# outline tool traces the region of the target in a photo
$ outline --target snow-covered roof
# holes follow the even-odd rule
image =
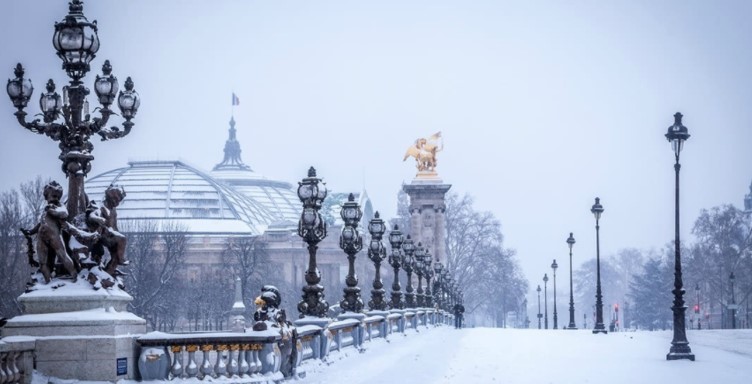
[[[86,191],[91,199],[101,202],[104,196],[104,192],[111,183],[122,186],[127,194],[125,199],[118,208],[118,220],[146,220],[167,221],[182,225],[191,233],[238,233],[260,235],[270,223],[278,221],[279,215],[271,211],[263,204],[248,197],[202,172],[179,161],[141,161],[128,163],[127,167],[112,170],[89,179],[86,183]]]

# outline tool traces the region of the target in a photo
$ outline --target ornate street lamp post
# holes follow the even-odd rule
[[[595,203],[591,208],[591,212],[593,213],[596,220],[596,263],[597,275],[596,298],[596,313],[595,326],[592,332],[595,334],[600,333],[606,334],[607,331],[603,323],[603,315],[602,308],[603,310],[602,296],[600,272],[599,243],[599,220],[604,210],[602,205],[600,204],[600,200],[597,196],[595,199]]]
[[[736,314],[737,306],[735,302],[735,292],[734,288],[735,278],[734,272],[732,271],[729,276],[730,287],[731,291],[731,301],[729,307],[731,312],[732,324],[732,329],[736,329]]]
[[[545,329],[548,329],[548,322],[547,301],[547,283],[549,279],[545,273],[543,278],[544,284],[544,321]]]
[[[415,308],[415,296],[412,284],[412,274],[415,264],[414,253],[416,247],[409,234],[402,245],[403,254],[402,255],[402,267],[405,271],[407,275],[407,281],[405,297],[406,301],[406,308]]]
[[[556,270],[558,267],[558,263],[557,265],[555,258],[552,263],[551,267],[553,271],[553,286],[554,290],[553,303],[553,328],[554,330],[558,329],[558,321],[556,301]]]
[[[538,285],[536,291],[537,291],[538,305],[538,311],[537,315],[538,323],[538,329],[541,329],[541,321],[542,317],[541,310],[541,304],[540,295],[541,289],[540,285]]]
[[[354,201],[354,195],[350,192],[347,202],[343,204],[342,208],[340,213],[344,223],[341,233],[340,240],[340,247],[348,256],[348,273],[345,280],[346,286],[343,290],[345,295],[340,302],[340,306],[344,312],[361,312],[363,308],[363,302],[360,296],[360,291],[354,265],[356,255],[362,248],[362,238],[357,228],[359,222],[362,217],[362,211],[358,203]]]
[[[443,304],[442,295],[441,290],[442,292],[443,274],[443,266],[441,262],[437,261],[434,265],[433,269],[434,271],[434,278],[433,294],[435,297],[435,304],[439,309],[443,308]]]
[[[431,286],[431,280],[433,276],[432,263],[432,256],[426,247],[425,256],[423,266],[424,274],[426,282],[426,287],[424,293],[424,306],[428,308],[433,308],[433,304]]]
[[[394,271],[394,280],[392,286],[390,309],[404,309],[404,303],[402,299],[401,287],[399,283],[399,271],[402,259],[401,252],[402,244],[404,240],[402,233],[399,230],[397,225],[394,225],[394,229],[389,233],[389,240],[391,247],[391,254],[389,257],[389,262]]]
[[[572,267],[572,251],[575,240],[571,231],[568,240],[567,238],[567,242],[569,249],[570,271],[570,291],[569,314],[569,323],[567,329],[576,330],[575,317],[574,303],[573,298],[573,290]]]
[[[417,275],[418,279],[418,284],[416,300],[416,304],[418,308],[423,308],[425,305],[425,299],[424,292],[422,284],[422,280],[424,273],[424,265],[426,256],[426,252],[421,243],[419,242],[416,250],[415,251],[415,271]]]
[[[673,125],[669,127],[665,136],[672,145],[675,156],[675,260],[674,287],[674,299],[672,308],[673,314],[673,338],[667,360],[687,359],[694,361],[695,357],[691,350],[686,336],[685,315],[686,308],[683,296],[684,293],[681,268],[680,236],[679,217],[679,173],[681,166],[679,161],[680,153],[683,148],[683,144],[690,136],[686,127],[682,125],[682,114],[678,112],[674,115],[675,121]]]
[[[387,309],[387,304],[384,299],[385,292],[383,283],[380,274],[380,268],[381,264],[386,258],[386,251],[381,240],[386,229],[385,223],[380,217],[378,210],[373,218],[369,223],[368,228],[371,238],[368,250],[368,258],[374,263],[375,273],[373,284],[373,289],[371,292],[371,299],[368,304],[370,310],[374,310],[383,311]]]
[[[71,80],[63,89],[62,98],[56,91],[56,84],[50,79],[46,85],[46,91],[40,95],[41,118],[27,122],[25,109],[33,93],[32,81],[24,77],[25,70],[20,63],[14,69],[15,78],[7,82],[6,90],[17,111],[14,113],[20,125],[32,132],[45,135],[58,142],[61,151],[59,158],[62,162],[62,169],[69,181],[67,197],[68,222],[85,212],[87,200],[84,190],[84,179],[91,168],[93,146],[89,139],[95,134],[100,135],[102,140],[117,139],[129,134],[134,124],[131,120],[136,116],[140,103],[140,98],[130,77],[126,78],[125,89],[118,92],[118,79],[111,74],[112,67],[107,59],[103,64],[103,76],[97,76],[94,85],[94,91],[100,104],[99,117],[91,117],[87,97],[91,91],[80,80],[90,71],[90,62],[95,58],[100,46],[96,21],[90,23],[83,13],[83,3],[79,0],[70,0],[69,12],[61,22],[55,24],[53,44],[58,56],[63,62],[63,68]],[[109,117],[116,113],[109,107],[117,100],[121,116],[125,119],[122,130],[118,127],[107,127]],[[63,117],[62,124],[56,121]]]
[[[308,267],[305,273],[305,279],[307,286],[303,287],[302,301],[297,305],[301,318],[309,316],[322,318],[326,317],[329,306],[324,299],[324,287],[320,285],[321,275],[316,263],[317,244],[327,236],[327,228],[326,223],[319,212],[323,202],[327,195],[327,190],[322,180],[316,177],[316,171],[312,166],[308,171],[308,176],[300,182],[297,192],[299,198],[303,204],[303,211],[299,220],[298,233],[308,245],[309,257]]]

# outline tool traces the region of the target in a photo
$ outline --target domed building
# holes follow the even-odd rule
[[[114,183],[124,188],[126,197],[117,209],[119,229],[123,232],[144,232],[144,223],[149,223],[151,230],[163,233],[178,231],[187,234],[187,246],[180,258],[180,267],[177,273],[181,281],[198,282],[206,279],[227,282],[227,297],[233,302],[234,277],[227,274],[226,263],[230,260],[225,255],[229,243],[238,238],[256,238],[263,242],[267,260],[272,264],[270,275],[260,276],[265,283],[279,284],[284,296],[283,305],[295,316],[298,312],[293,309],[299,298],[308,262],[308,252],[305,244],[297,233],[297,224],[303,206],[292,183],[270,179],[256,172],[243,162],[234,119],[230,119],[229,138],[225,143],[223,160],[208,173],[181,161],[130,161],[127,166],[102,173],[87,180],[85,188],[90,199],[101,203],[107,187]],[[339,247],[339,234],[342,222],[338,215],[342,205],[347,199],[348,193],[332,193],[326,198],[322,211],[329,225],[329,235],[318,245],[317,264],[320,271],[327,301],[332,305],[339,303],[348,267],[346,255]],[[356,260],[362,292],[366,292],[371,288],[365,272],[373,266],[363,250]],[[364,212],[361,228],[373,217],[373,208],[366,192],[354,193]],[[246,294],[254,295],[261,286],[246,290]],[[129,240],[129,249],[136,246],[135,241]]]

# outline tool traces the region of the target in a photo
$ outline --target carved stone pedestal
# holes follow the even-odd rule
[[[35,339],[36,370],[45,375],[65,379],[114,382],[121,379],[136,379],[136,368],[138,353],[135,339],[146,332],[146,321],[124,310],[132,298],[126,293],[117,289],[95,291],[88,287],[80,287],[75,284],[69,284],[56,290],[51,289],[33,291],[18,297],[24,308],[24,314],[10,319],[2,329],[2,336],[29,336]]]
[[[445,203],[445,196],[452,184],[444,184],[442,180],[437,177],[424,177],[420,174],[409,184],[403,185],[403,190],[410,196],[411,229],[410,233],[414,242],[420,243],[438,260],[444,262],[446,258],[445,237],[445,224],[444,213],[446,208]]]

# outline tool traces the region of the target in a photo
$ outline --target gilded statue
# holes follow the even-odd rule
[[[416,139],[414,144],[409,147],[408,148],[404,156],[403,161],[407,160],[408,157],[413,157],[416,161],[416,167],[420,173],[435,173],[437,162],[436,154],[443,149],[443,142],[440,131],[428,137]]]

